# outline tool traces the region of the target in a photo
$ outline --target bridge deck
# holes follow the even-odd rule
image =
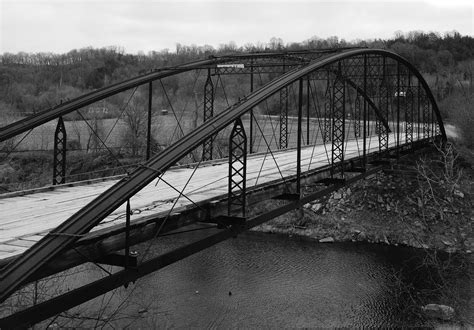
[[[74,186],[66,185],[53,186],[51,190],[0,199],[0,207],[2,216],[0,220],[0,260],[8,258],[22,253],[101,193],[116,183],[118,179]],[[227,186],[228,166],[227,161],[222,161],[198,167],[191,180],[187,183],[194,169],[181,167],[168,170],[161,180],[155,180],[130,199],[133,212],[132,221],[157,212],[169,210],[176,203],[176,207],[192,204],[189,200],[184,197],[178,198],[179,194],[176,190],[180,191],[186,186],[184,193],[192,202],[197,202],[227,194]],[[274,152],[274,158],[269,154],[258,154],[249,156],[247,162],[247,186],[250,187],[287,176],[296,174],[296,150]],[[330,152],[331,144],[303,147],[301,154],[302,172],[315,169],[330,164]],[[92,230],[96,230],[119,224],[125,221],[125,205],[122,205]],[[362,147],[362,139],[347,141],[345,153],[345,159],[358,157]],[[376,137],[366,143],[368,153],[378,151],[378,142]],[[395,144],[394,135],[390,135],[390,146]]]

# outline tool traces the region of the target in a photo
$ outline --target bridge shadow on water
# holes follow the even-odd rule
[[[468,317],[469,283],[459,270],[443,272],[454,285],[445,287],[443,280],[435,276],[434,269],[426,264],[426,253],[421,250],[377,244],[349,243],[320,244],[307,239],[250,232],[221,243],[167,267],[125,288],[120,288],[74,309],[67,313],[76,317],[59,317],[54,321],[55,325],[76,327],[103,326],[145,328],[233,328],[372,327],[398,327],[431,326],[433,321],[424,319],[420,312],[420,306],[434,302],[449,302],[454,292],[457,297],[456,305],[461,307],[458,317],[462,319]],[[176,236],[164,237],[158,241],[147,243],[140,248],[158,254],[183,243],[202,238],[203,232],[194,232]],[[81,273],[81,278],[97,276],[98,269],[90,269]],[[463,260],[452,260],[451,270],[461,266]]]

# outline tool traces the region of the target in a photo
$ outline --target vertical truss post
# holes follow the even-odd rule
[[[214,109],[214,88],[211,75],[211,70],[209,67],[207,77],[204,88],[204,106],[203,121],[205,122],[213,117]],[[214,136],[210,136],[203,144],[203,151],[202,160],[205,161],[212,160],[213,154],[213,144]]]
[[[332,119],[333,117],[332,126],[332,160],[331,175],[334,179],[336,172],[336,168],[340,167],[341,178],[344,178],[344,169],[343,165],[344,157],[345,125],[345,82],[342,78],[341,66],[341,62],[338,62],[339,66],[337,76],[334,82],[333,89],[333,100],[332,104],[333,108]]]
[[[306,144],[309,145],[310,143],[310,76],[308,75],[307,79],[307,83],[306,88],[307,86],[306,93],[307,98],[306,101],[306,113],[307,117],[306,133]]]
[[[422,101],[421,94],[421,87],[420,82],[418,79],[417,94],[417,140],[420,140],[420,136],[421,118]]]
[[[434,116],[433,117],[434,131],[435,136],[440,136],[441,134],[441,129],[439,125],[439,124]]]
[[[361,106],[360,95],[358,91],[356,93],[356,97],[354,103],[354,136],[357,140],[361,135],[361,113],[362,111]]]
[[[368,120],[367,115],[367,103],[365,99],[364,98],[363,109],[363,161],[362,159],[363,165],[362,163],[363,168],[365,168],[367,159],[367,152],[366,148],[367,144],[367,127],[368,129],[367,120]],[[363,91],[366,96],[367,94],[367,55],[364,55],[364,59],[363,80]]]
[[[235,122],[229,138],[229,163],[228,186],[228,215],[232,216],[235,212],[239,212],[245,219],[246,213],[246,176],[247,154],[247,138],[244,127],[240,118],[238,118]]]
[[[397,110],[396,137],[396,149],[397,157],[399,156],[400,138],[400,101],[402,93],[401,94],[400,74],[400,64],[401,63],[397,62],[397,104]]]
[[[127,200],[126,209],[126,221],[125,240],[125,268],[129,268],[129,264],[130,246],[130,218],[131,214],[130,199]]]
[[[430,111],[431,125],[431,139],[432,137],[431,141],[434,141],[435,133],[435,125],[436,123],[434,114],[431,112]]]
[[[301,77],[299,80],[299,86],[298,109],[298,118],[297,141],[297,180],[296,185],[297,194],[301,196],[301,163],[302,129],[302,122],[303,94],[303,80]]]
[[[280,149],[284,149],[288,147],[288,85],[280,90],[280,116],[279,120],[280,122],[280,137],[279,141],[280,143],[279,147]]]
[[[411,149],[413,141],[413,117],[414,99],[413,90],[411,86],[411,74],[408,75],[407,83],[405,109],[405,142]]]
[[[149,84],[148,95],[148,116],[147,121],[148,119],[147,126],[147,137],[146,156],[146,160],[149,160],[151,156],[151,131],[152,111],[152,83],[151,80]]]
[[[250,153],[251,155],[254,151],[253,150],[253,128],[254,116],[253,107],[250,111],[250,130],[249,145]],[[250,77],[250,92],[252,93],[254,90],[254,67],[253,58],[251,61],[251,65],[250,72],[251,70]]]
[[[54,139],[54,148],[53,171],[53,185],[62,184],[66,182],[66,153],[67,145],[66,147],[67,136],[65,126],[62,117],[59,117],[55,132]]]
[[[387,85],[386,68],[386,60],[383,56],[382,67],[382,79],[381,83],[379,87],[379,108],[381,115],[385,115],[388,124],[388,101],[389,89]],[[389,147],[389,140],[388,131],[385,127],[380,119],[377,119],[378,128],[379,150],[380,155],[385,152],[388,153]]]
[[[327,77],[327,84],[325,94],[325,105],[323,130],[322,134],[323,138],[323,142],[326,143],[330,141],[331,137],[331,129],[332,107],[332,95],[330,81],[330,74],[328,70]]]
[[[430,112],[430,105],[428,97],[427,97],[425,92],[423,92],[422,97],[423,121],[423,138],[425,139],[430,137],[430,126],[429,122]]]

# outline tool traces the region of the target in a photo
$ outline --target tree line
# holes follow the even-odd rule
[[[216,48],[209,45],[184,45],[177,43],[174,52],[167,49],[145,53],[127,54],[122,47],[115,46],[97,49],[93,48],[74,49],[64,54],[44,53],[5,53],[0,55],[0,112],[25,114],[32,113],[52,107],[63,100],[70,99],[104,86],[130,78],[157,68],[179,64],[213,55],[237,54],[246,52],[287,51],[306,49],[357,47],[379,48],[391,50],[406,58],[425,75],[439,102],[466,89],[472,90],[474,71],[474,38],[470,36],[463,36],[456,31],[443,34],[432,32],[413,31],[405,33],[397,31],[392,39],[383,39],[346,41],[335,36],[327,38],[314,37],[301,42],[286,43],[280,38],[273,38],[267,43],[247,44],[239,46],[234,42],[223,44]],[[168,81],[168,86],[174,94],[178,93],[184,77],[177,77]],[[238,84],[243,84],[239,79]]]

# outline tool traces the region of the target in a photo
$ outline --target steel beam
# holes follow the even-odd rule
[[[342,79],[341,74],[337,74],[333,87],[332,106],[332,159],[331,157],[332,175],[333,179],[338,173],[343,180],[344,177],[344,168],[341,166],[344,160],[345,128],[345,81]]]
[[[240,118],[237,118],[235,122],[229,138],[229,164],[228,187],[228,216],[239,215],[245,218],[246,214],[246,178],[247,156],[247,138],[244,127]]]
[[[311,94],[310,87],[310,80],[309,76],[307,76],[306,83],[306,122],[306,144],[309,145],[310,143],[310,92]]]
[[[331,83],[330,74],[328,70],[327,77],[327,82],[325,94],[324,113],[324,119],[323,130],[322,134],[324,143],[328,143],[331,139],[331,135],[332,117],[333,113],[332,108],[332,96]]]
[[[367,163],[367,139],[368,119],[367,102],[365,98],[364,97],[363,112],[363,152],[362,167],[365,168]],[[367,91],[367,55],[364,55],[364,67],[363,86],[363,90],[365,94]]]
[[[204,123],[210,120],[214,115],[214,86],[212,80],[211,74],[211,70],[208,68],[208,73],[204,88],[204,92],[203,119]],[[203,146],[202,161],[208,161],[213,159],[213,144],[214,136],[210,136],[207,140],[204,141]]]
[[[147,127],[147,137],[146,156],[146,160],[149,160],[151,156],[151,144],[152,140],[151,136],[152,132],[151,128],[152,120],[152,81],[150,81],[148,85],[148,106]]]
[[[279,127],[280,129],[279,146],[280,149],[286,149],[288,146],[288,87],[285,87],[280,90],[280,108]]]
[[[251,154],[254,152],[253,147],[253,142],[254,136],[253,138],[254,132],[254,127],[253,129],[254,123],[254,114],[253,107],[250,111],[250,124],[249,131],[250,129],[249,136],[249,153]],[[250,78],[250,93],[253,93],[254,89],[254,63],[252,59],[251,63]]]
[[[297,173],[297,182],[296,193],[301,196],[301,158],[302,136],[302,132],[303,100],[303,78],[300,78],[299,82],[298,103],[298,114],[297,137],[297,159],[296,163],[297,169],[296,167]]]
[[[354,132],[354,136],[356,139],[360,137],[361,137],[361,131],[362,109],[360,94],[356,91],[356,97],[354,103],[354,116],[353,120]]]
[[[405,113],[405,142],[411,149],[413,142],[413,126],[414,104],[414,96],[413,89],[411,85],[411,77],[409,74],[408,78],[406,90]]]
[[[382,78],[381,83],[379,87],[379,109],[386,122],[388,123],[389,105],[389,99],[390,91],[386,75],[386,68],[385,57],[383,57]],[[387,128],[383,125],[381,120],[378,117],[377,121],[378,127],[379,150],[380,155],[387,153],[389,144],[388,137],[389,139],[389,132]]]
[[[59,117],[55,132],[54,139],[54,148],[53,171],[53,185],[62,184],[66,183],[66,162],[67,140],[67,136],[65,126],[62,117]]]
[[[423,92],[421,97],[422,107],[422,111],[423,119],[422,117],[423,125],[423,138],[430,138],[430,103],[424,92]]]

